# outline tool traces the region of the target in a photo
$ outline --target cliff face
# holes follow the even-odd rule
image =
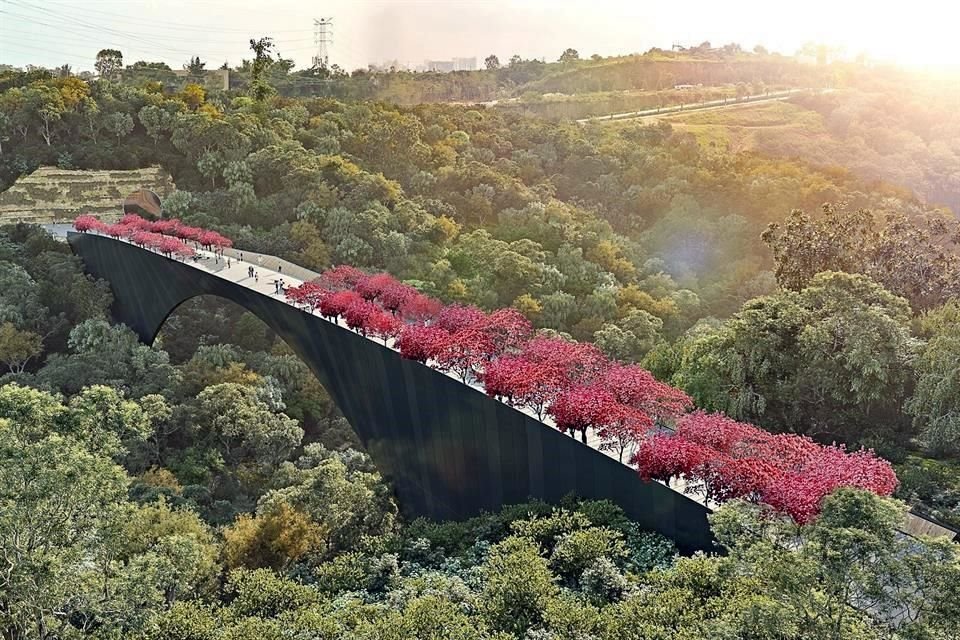
[[[20,179],[8,190],[0,194],[0,224],[20,222],[47,223],[70,221],[79,214],[89,213],[109,222],[121,218],[124,198],[139,189],[149,189],[163,198],[173,191],[174,187],[171,177],[159,167],[121,171],[103,170],[99,171],[65,170],[54,167],[41,167],[30,175]]]

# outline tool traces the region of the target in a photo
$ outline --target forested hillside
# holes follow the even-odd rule
[[[733,152],[668,123],[582,126],[484,106],[377,102],[277,94],[282,64],[260,51],[245,89],[212,95],[196,84],[172,94],[161,86],[43,74],[7,74],[0,95],[0,186],[43,165],[88,169],[163,166],[179,189],[163,202],[163,217],[219,231],[240,249],[273,254],[318,271],[341,264],[386,273],[445,304],[514,309],[546,338],[593,343],[614,366],[639,364],[688,394],[697,408],[852,450],[868,446],[895,463],[901,481],[896,496],[954,526],[960,523],[957,435],[960,430],[960,226],[951,211],[935,208],[893,177],[881,184],[842,162],[821,165],[756,149]],[[781,518],[746,491],[712,515],[712,528],[725,554],[676,558],[670,542],[638,529],[614,505],[567,500],[561,507],[532,503],[463,523],[406,522],[352,432],[303,363],[255,317],[225,303],[199,298],[177,309],[152,348],[108,320],[109,289],[84,275],[78,258],[38,228],[18,224],[0,231],[0,359],[8,370],[0,388],[0,543],[9,569],[0,574],[0,622],[11,638],[557,638],[952,638],[958,625],[960,562],[955,544],[899,538],[904,503],[848,488],[833,493],[813,520]],[[513,83],[547,90],[619,90],[621,79],[664,73],[654,53],[646,59],[567,62]],[[800,66],[728,52],[729,58],[684,63],[718,82],[775,84]],[[846,92],[810,101],[808,109],[842,110]],[[675,461],[692,480],[713,471],[687,458]],[[747,480],[759,471],[747,463],[737,469]],[[783,490],[802,490],[803,476]]]
[[[767,104],[729,110],[672,116],[668,121],[679,129],[693,133],[705,146],[740,151],[757,151],[771,157],[799,158],[813,166],[825,168],[843,167],[863,179],[909,188],[929,203],[949,206],[954,212],[960,212],[960,124],[957,114],[960,96],[951,83],[944,83],[940,76],[918,77],[900,75],[893,78],[860,78],[846,89],[825,94],[799,96],[786,103]]]

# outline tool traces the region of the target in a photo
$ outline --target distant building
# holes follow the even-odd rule
[[[444,73],[456,71],[472,71],[477,69],[477,57],[472,57],[468,58],[464,57],[460,57],[449,60],[426,60],[423,68],[427,71],[439,72]]]
[[[454,64],[452,60],[426,60],[424,64],[427,71],[446,73],[454,71]]]

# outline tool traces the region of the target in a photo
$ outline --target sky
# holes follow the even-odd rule
[[[247,44],[251,37],[272,36],[282,56],[294,59],[298,68],[308,67],[314,53],[313,18],[333,18],[333,42],[329,49],[330,61],[348,70],[394,60],[414,66],[428,59],[477,56],[479,64],[491,52],[504,61],[514,54],[554,61],[567,46],[577,49],[581,56],[629,54],[679,43],[689,47],[707,40],[716,46],[733,41],[750,50],[757,44],[790,55],[809,41],[841,47],[851,57],[865,51],[873,59],[909,65],[960,65],[960,47],[955,45],[955,29],[960,22],[960,4],[949,0],[913,0],[908,2],[884,0],[807,0],[798,3],[779,0],[692,0],[655,2],[640,0],[331,0],[312,2],[297,0],[0,0],[0,64],[54,66],[69,64],[75,71],[92,70],[96,52],[103,48],[121,49],[126,65],[141,60],[166,62],[173,68],[181,68],[191,56],[199,55],[212,69],[227,61],[233,66],[252,56]]]

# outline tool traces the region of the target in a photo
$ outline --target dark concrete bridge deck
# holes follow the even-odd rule
[[[353,427],[383,476],[392,484],[404,515],[443,519],[461,519],[533,498],[555,503],[570,493],[586,499],[608,499],[620,505],[630,517],[646,528],[672,538],[683,552],[712,548],[706,506],[657,482],[643,482],[632,468],[443,373],[402,357],[393,349],[297,307],[274,293],[273,280],[282,276],[290,287],[301,283],[288,274],[276,274],[268,260],[252,264],[259,273],[258,282],[247,278],[248,262],[211,265],[212,257],[199,264],[171,259],[128,242],[90,233],[69,233],[68,242],[85,263],[88,273],[111,284],[115,300],[112,310],[116,320],[130,326],[145,343],[152,343],[165,319],[184,301],[205,294],[228,299],[253,313],[284,339],[312,370]]]

